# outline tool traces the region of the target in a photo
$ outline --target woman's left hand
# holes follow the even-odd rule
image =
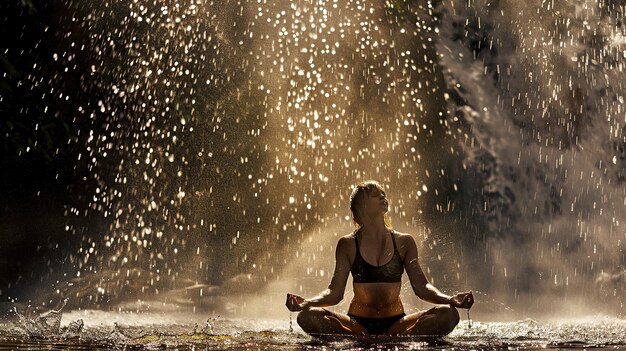
[[[451,298],[451,302],[450,304],[455,307],[469,309],[471,308],[474,302],[474,299],[472,291],[468,291],[470,292],[458,293]]]
[[[308,304],[308,302],[303,298],[297,295],[288,293],[287,296],[286,306],[290,311],[294,312],[298,312],[306,308]]]

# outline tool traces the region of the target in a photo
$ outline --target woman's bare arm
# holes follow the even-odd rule
[[[415,294],[420,298],[428,302],[439,304],[454,304],[452,297],[441,292],[435,287],[429,283],[418,261],[418,255],[417,246],[413,237],[408,235],[403,238],[406,248],[404,260],[405,268]]]
[[[405,268],[409,277],[414,293],[420,298],[426,301],[437,304],[448,304],[457,307],[470,309],[474,302],[473,294],[471,291],[462,293],[458,293],[453,296],[447,295],[441,292],[435,287],[429,283],[419,263],[418,256],[417,247],[413,237],[406,235],[404,238],[406,249],[404,260]]]
[[[334,272],[328,288],[315,297],[308,299],[303,299],[295,295],[291,295],[295,301],[287,300],[287,306],[291,311],[296,311],[313,307],[324,307],[338,304],[343,298],[348,276],[350,272],[350,259],[348,254],[349,250],[350,240],[348,237],[341,237],[338,242],[335,255],[336,260]]]

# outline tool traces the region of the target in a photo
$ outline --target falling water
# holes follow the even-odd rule
[[[0,288],[0,297],[15,303],[56,309],[67,301],[67,309],[150,312],[152,300],[177,311],[180,306],[209,315],[287,317],[282,311],[284,291],[312,294],[325,287],[332,272],[336,239],[352,230],[348,206],[349,186],[362,179],[377,179],[388,187],[394,227],[414,235],[420,246],[420,260],[432,282],[447,292],[475,288],[481,300],[472,316],[502,320],[541,316],[553,318],[591,313],[623,318],[626,281],[625,191],[626,143],[624,132],[624,5],[619,2],[565,1],[526,2],[498,1],[231,1],[108,1],[94,2],[67,1],[6,6],[24,21],[21,37],[0,48],[4,78],[0,98],[15,115],[2,125],[6,166],[32,162],[51,168],[63,203],[48,211],[64,214],[33,259],[22,258]],[[36,198],[53,192],[44,182],[22,192]],[[406,307],[421,308],[407,284],[403,290]],[[27,277],[22,265],[34,267]],[[5,209],[16,203],[6,200]]]
[[[625,269],[624,192],[625,152],[623,86],[625,53],[623,37],[624,5],[615,3],[575,2],[510,3],[472,2],[470,7],[454,2],[444,3],[443,10],[449,21],[442,21],[442,31],[446,33],[437,44],[442,66],[447,67],[446,80],[451,91],[448,103],[453,120],[458,120],[457,136],[464,139],[465,164],[471,169],[480,170],[480,177],[469,177],[465,183],[479,183],[479,187],[465,190],[472,199],[479,188],[485,205],[479,204],[469,211],[485,214],[480,231],[484,238],[486,267],[480,273],[491,288],[509,296],[506,300],[533,304],[529,309],[547,309],[552,313],[594,309],[603,300],[608,302],[607,309],[624,315]]]

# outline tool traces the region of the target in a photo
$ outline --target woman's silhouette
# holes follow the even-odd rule
[[[451,332],[459,321],[459,315],[455,307],[470,308],[474,302],[472,292],[459,293],[453,296],[445,295],[429,283],[419,264],[416,244],[412,236],[394,231],[391,226],[387,215],[389,204],[382,186],[374,180],[357,184],[351,195],[351,209],[354,221],[358,227],[356,231],[339,239],[336,250],[336,263],[333,276],[328,288],[317,296],[306,300],[298,295],[288,294],[286,305],[290,311],[299,311],[297,322],[306,333],[334,334],[376,334],[445,335]],[[405,269],[415,295],[424,300],[438,305],[428,310],[406,315],[400,298],[401,277]],[[352,272],[354,297],[350,304],[347,315],[330,311],[323,307],[335,305],[342,300],[348,276]]]

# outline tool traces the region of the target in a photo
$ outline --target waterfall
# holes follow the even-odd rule
[[[352,230],[348,201],[352,183],[373,178],[387,186],[392,221],[397,230],[413,234],[419,243],[420,259],[431,280],[446,291],[476,289],[485,295],[485,311],[502,312],[492,301],[529,312],[556,311],[585,300],[590,309],[624,308],[625,255],[624,206],[625,149],[623,92],[624,6],[614,2],[552,1],[519,3],[508,1],[245,1],[110,1],[50,3],[31,13],[23,4],[12,8],[35,34],[13,40],[2,55],[8,83],[29,91],[21,101],[17,90],[2,90],[8,111],[16,115],[2,126],[5,135],[18,135],[21,128],[32,134],[32,145],[19,138],[7,138],[3,147],[9,151],[3,193],[8,195],[2,215],[16,226],[23,225],[10,211],[26,196],[50,198],[51,229],[40,223],[14,237],[16,242],[30,247],[33,258],[22,257],[0,287],[0,294],[52,304],[67,300],[70,307],[105,307],[129,300],[158,299],[218,310],[225,295],[280,286],[311,293],[328,284],[337,239]],[[32,186],[12,195],[11,185],[31,166],[49,181],[37,183],[35,174],[23,179]],[[39,130],[44,124],[61,131],[51,136]],[[22,270],[33,267],[28,278]]]

